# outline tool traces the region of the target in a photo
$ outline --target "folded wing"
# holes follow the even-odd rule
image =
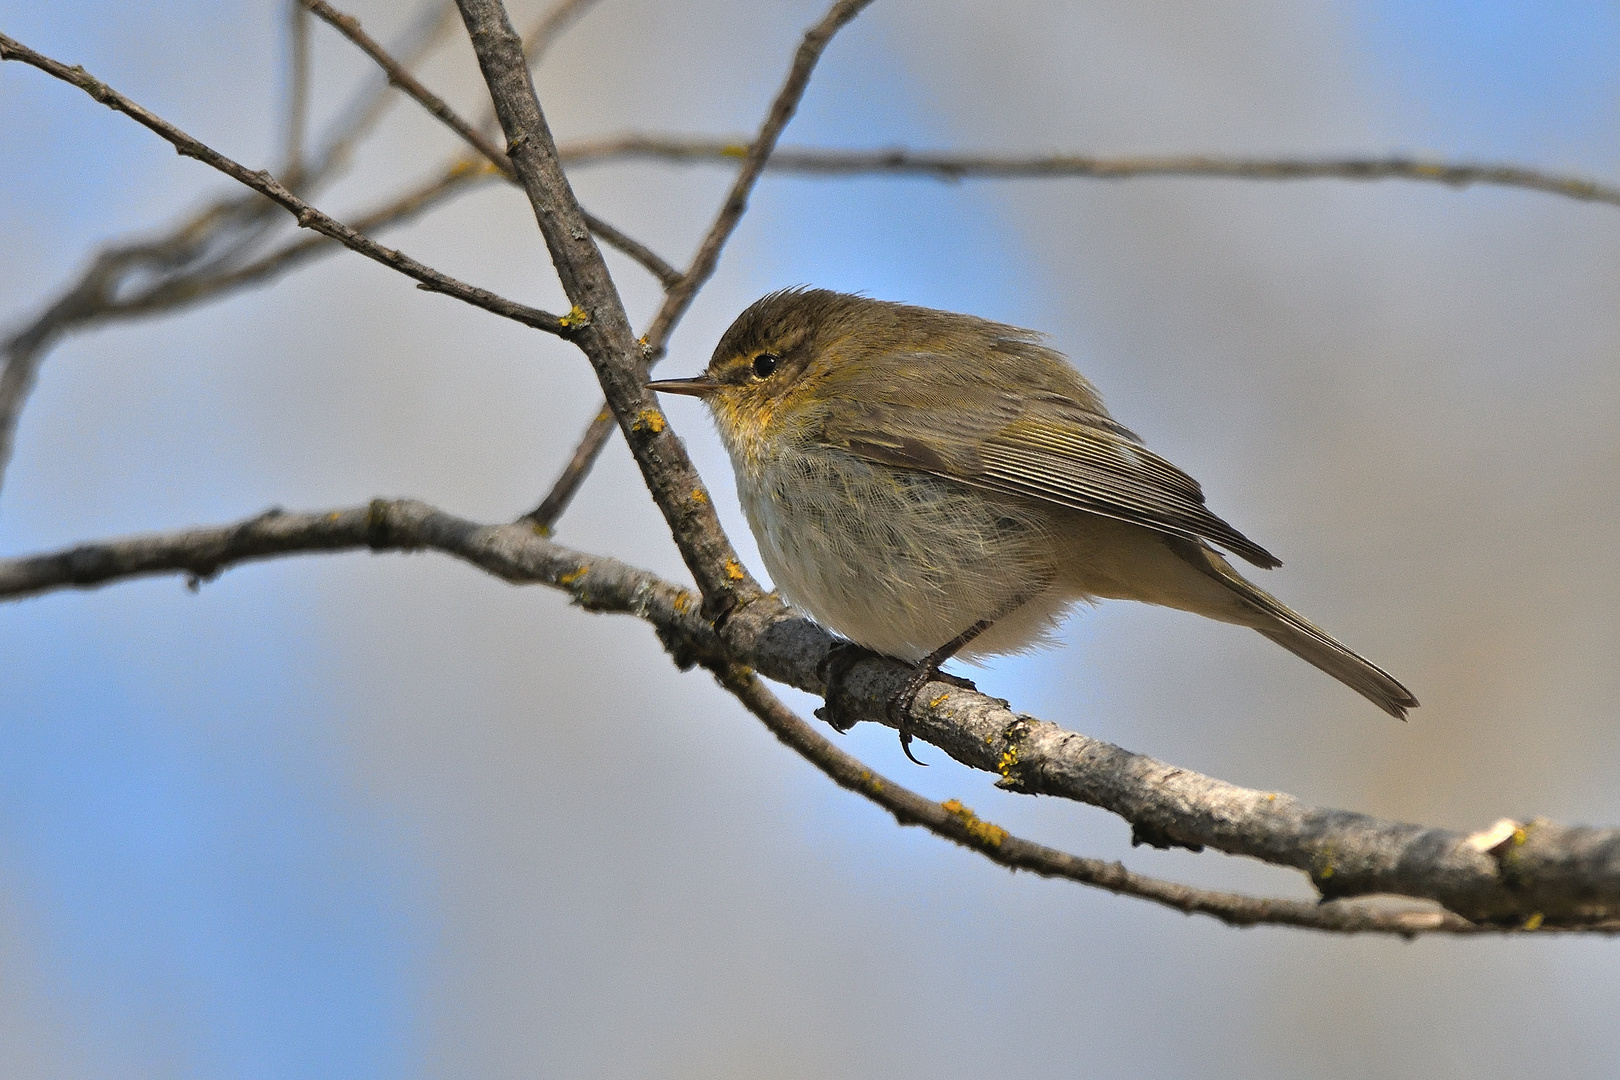
[[[1211,543],[1265,569],[1279,566],[1281,561],[1207,509],[1200,485],[1103,413],[1084,404],[1048,393],[1020,399],[998,394],[983,401],[847,403],[833,409],[823,423],[822,439],[868,460],[928,472],[980,488],[1039,499],[1060,506],[1130,522],[1160,532]]]

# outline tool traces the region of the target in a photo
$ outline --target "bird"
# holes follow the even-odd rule
[[[1075,604],[1116,598],[1164,606],[1255,630],[1401,719],[1419,702],[1399,681],[1242,576],[1222,551],[1264,570],[1281,561],[1208,508],[1201,485],[1111,416],[1094,386],[1036,332],[978,317],[821,289],[798,287],[769,293],[742,312],[723,335],[702,375],[650,383],[656,391],[698,397],[706,404],[734,469],[738,496],[766,568],[782,598],[859,647],[916,665],[916,673],[896,698],[902,746],[913,761],[904,715],[918,691],[952,655],[970,661],[1049,645],[1055,627]]]

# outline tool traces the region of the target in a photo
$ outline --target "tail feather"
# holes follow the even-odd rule
[[[1417,707],[1419,703],[1413,694],[1389,673],[1348,648],[1269,594],[1245,579],[1223,559],[1205,548],[1210,570],[1260,618],[1248,624],[1265,636],[1362,695],[1395,718],[1404,720],[1408,709]]]
[[[1398,680],[1376,665],[1312,627],[1312,632],[1303,632],[1289,621],[1275,626],[1255,628],[1262,634],[1361,694],[1395,718],[1404,720],[1408,709],[1419,706],[1419,702]]]

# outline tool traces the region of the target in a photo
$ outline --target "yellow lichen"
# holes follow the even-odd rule
[[[1540,928],[1544,921],[1544,914],[1540,912],[1536,912],[1529,916],[1523,924],[1523,929],[1527,931],[1534,931]]]
[[[574,305],[568,313],[560,317],[558,321],[560,326],[566,329],[584,326],[590,323],[589,313],[579,305]]]
[[[732,558],[727,560],[724,567],[725,572],[728,578],[733,581],[743,581],[746,577],[746,571],[736,559]]]
[[[692,501],[701,505],[707,503],[708,499],[703,489],[696,488],[691,491],[689,497]]]
[[[742,158],[746,157],[748,152],[748,147],[742,144],[733,143],[723,146],[720,151],[721,155],[725,157]]]
[[[572,584],[580,579],[587,574],[590,568],[588,564],[580,566],[576,569],[563,574],[558,579],[559,584],[566,586]]]
[[[692,596],[689,592],[682,590],[676,594],[672,601],[672,607],[678,613],[685,613],[691,605],[692,600]]]
[[[999,847],[1009,834],[1000,827],[978,818],[972,809],[955,799],[950,799],[941,804],[943,809],[961,822],[969,836],[988,846]]]
[[[946,692],[939,695],[931,699],[928,703],[929,709],[936,709],[948,699],[950,693]]]
[[[666,424],[661,414],[655,409],[645,409],[637,413],[632,423],[632,428],[637,431],[649,431],[655,434],[662,432],[665,428]]]
[[[1019,758],[1017,744],[1009,744],[1007,748],[999,758],[997,766],[998,771],[1004,779],[1010,779],[1012,770],[1018,763]]]

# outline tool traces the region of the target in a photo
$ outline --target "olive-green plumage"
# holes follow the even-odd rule
[[[984,619],[992,623],[963,650],[969,656],[1018,651],[1039,643],[1073,602],[1117,597],[1168,606],[1256,629],[1399,717],[1418,702],[1400,683],[1240,576],[1214,546],[1267,569],[1278,559],[1207,509],[1199,484],[1110,417],[1095,389],[1034,333],[979,318],[820,290],[790,290],[769,294],[746,310],[723,336],[703,377],[653,384],[662,390],[699,396],[709,405],[735,468],[740,498],[769,571],[785,598],[859,645],[918,662]]]

